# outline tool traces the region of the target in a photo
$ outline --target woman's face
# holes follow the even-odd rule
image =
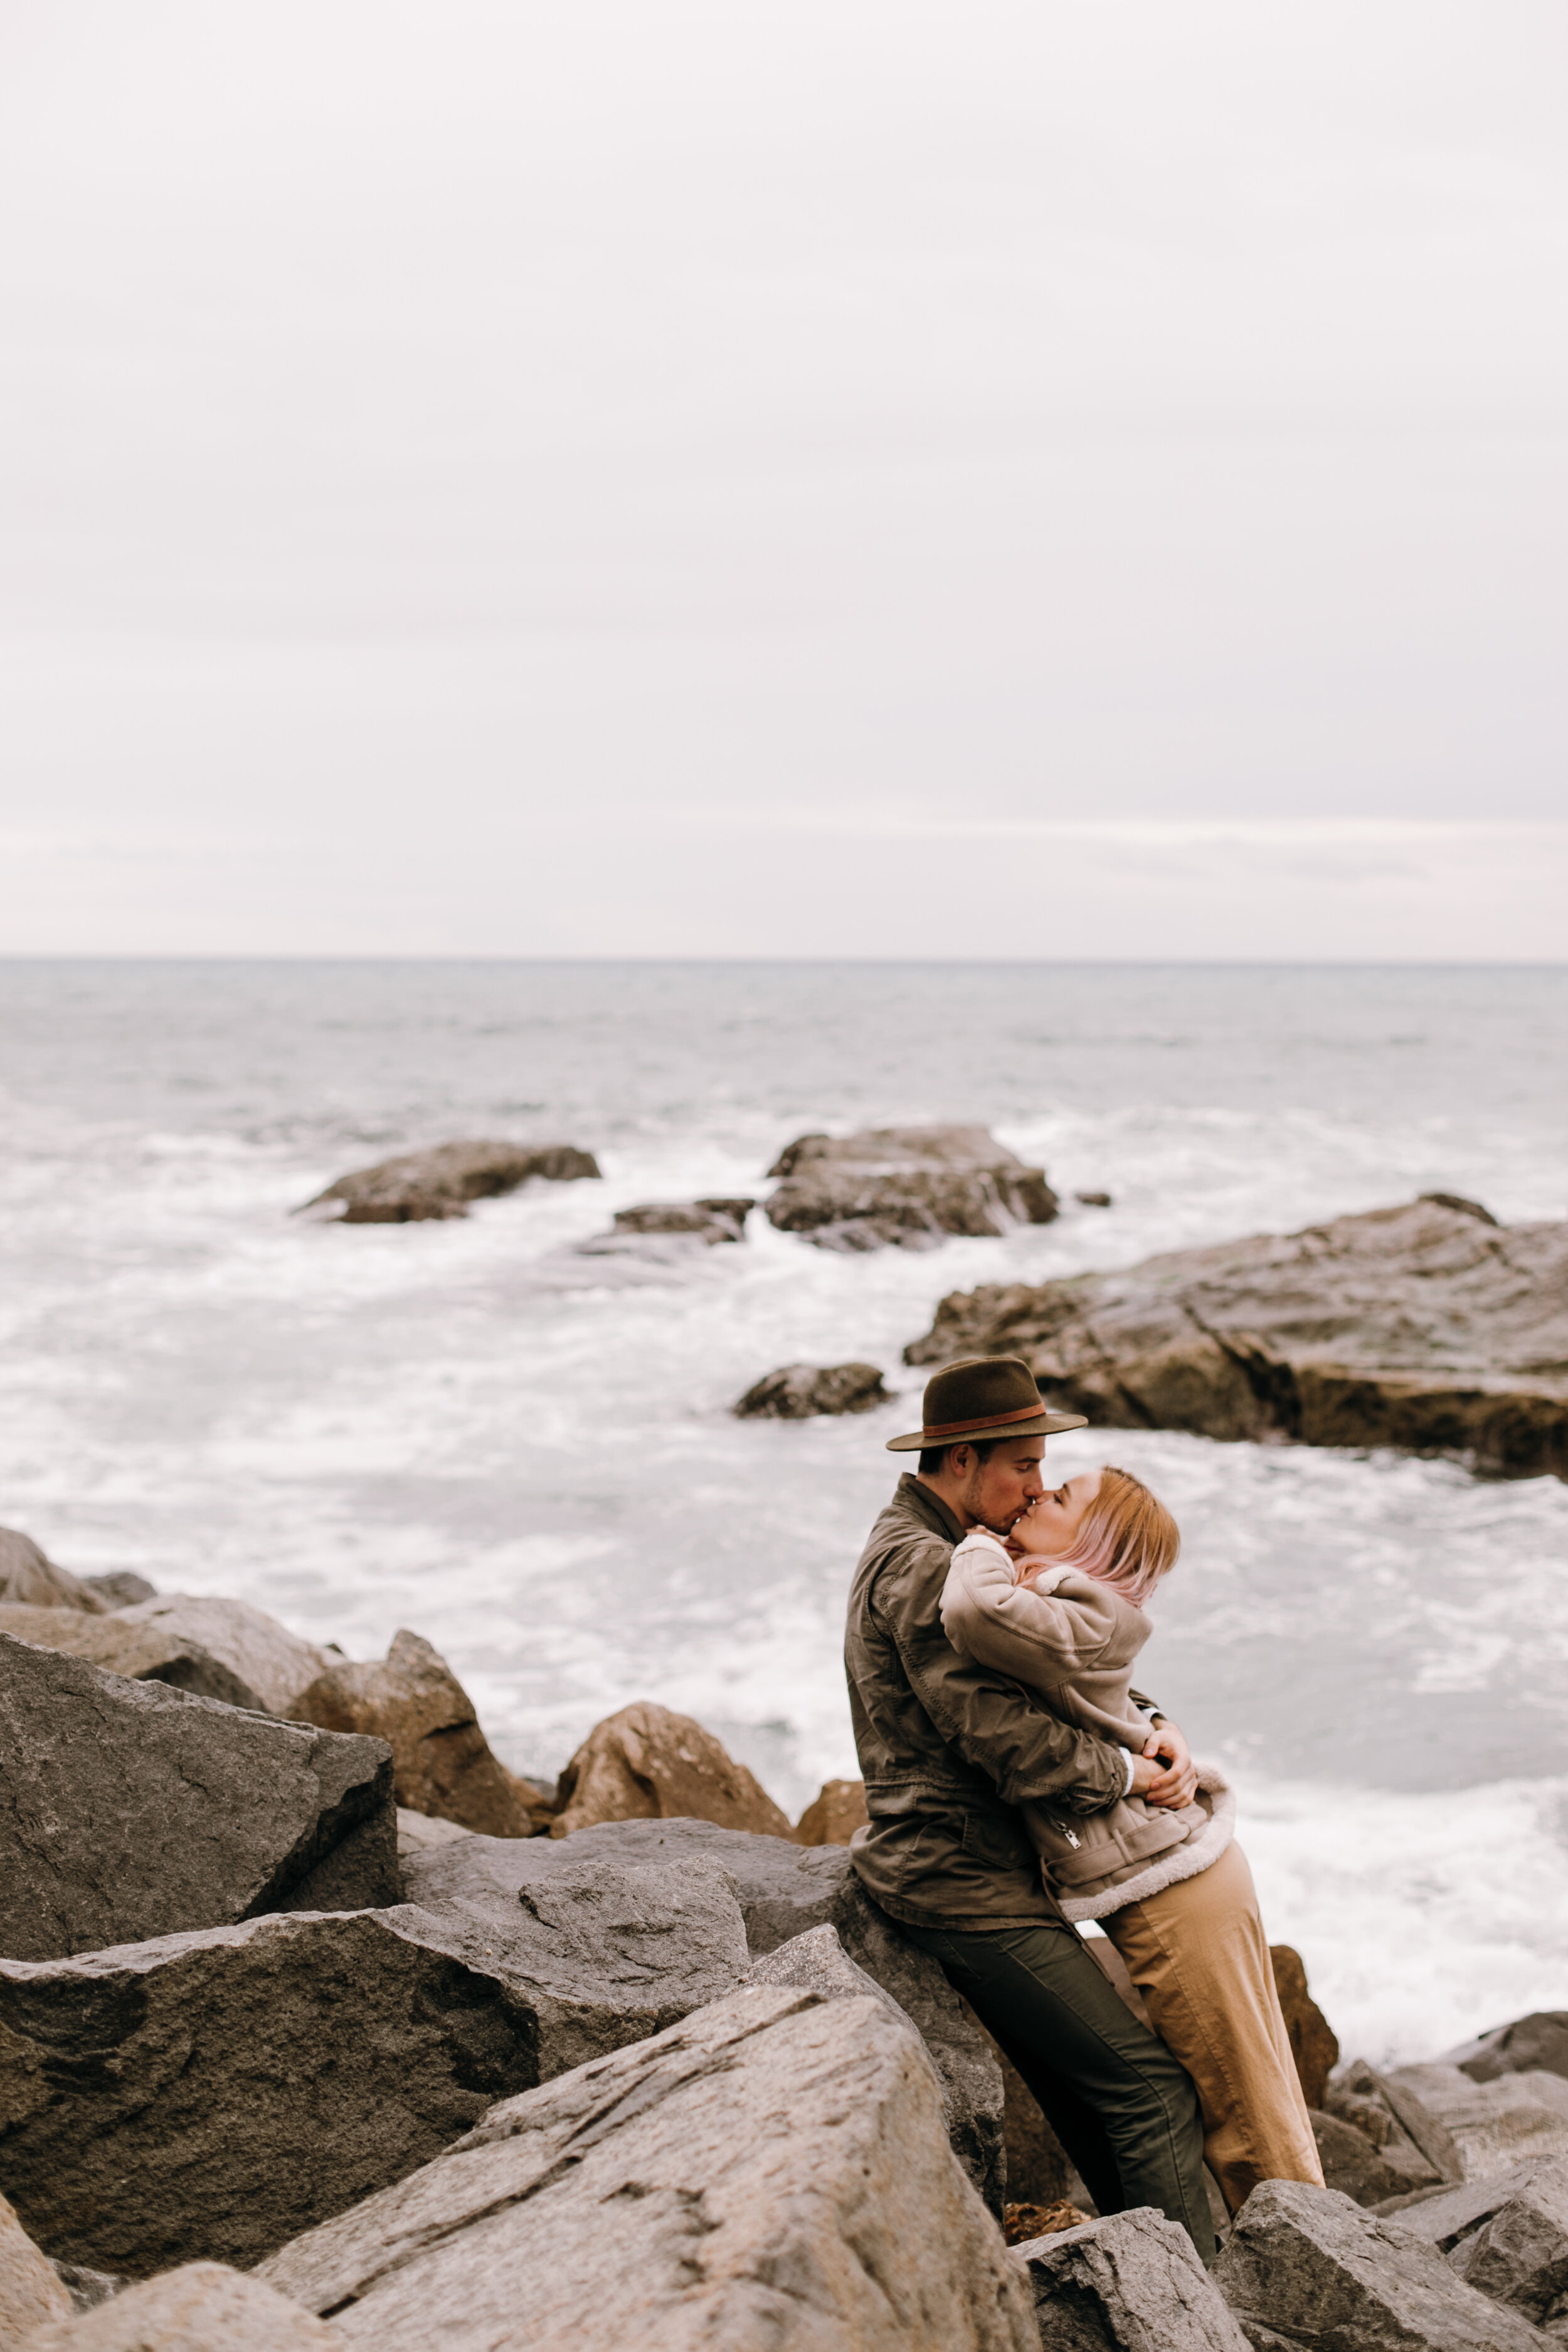
[[[1059,1556],[1072,1548],[1083,1521],[1100,1489],[1102,1473],[1095,1470],[1076,1475],[1057,1489],[1047,1490],[1015,1525],[1012,1530],[1012,1541],[1028,1555]]]

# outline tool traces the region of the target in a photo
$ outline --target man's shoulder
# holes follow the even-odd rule
[[[856,1588],[867,1595],[874,1583],[879,1598],[887,1599],[901,1591],[922,1589],[934,1578],[945,1578],[953,1546],[952,1538],[908,1490],[914,1481],[903,1481],[871,1528],[857,1570]]]

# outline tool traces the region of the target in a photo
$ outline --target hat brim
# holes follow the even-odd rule
[[[921,1430],[886,1442],[886,1450],[906,1452],[946,1447],[956,1443],[997,1443],[1037,1435],[1055,1435],[1089,1425],[1088,1416],[1042,1411],[1038,1416],[1028,1421],[1000,1427],[992,1432],[977,1431],[962,1440],[930,1437]]]

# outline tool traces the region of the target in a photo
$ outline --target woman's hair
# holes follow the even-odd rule
[[[1171,1513],[1138,1478],[1121,1469],[1109,1466],[1102,1469],[1099,1491],[1084,1517],[1070,1551],[1053,1557],[1052,1566],[1068,1566],[1109,1585],[1134,1605],[1142,1608],[1163,1576],[1174,1565],[1180,1550],[1180,1532]]]

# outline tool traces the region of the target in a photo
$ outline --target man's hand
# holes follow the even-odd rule
[[[1142,1796],[1148,1803],[1169,1810],[1180,1810],[1192,1802],[1196,1791],[1196,1772],[1184,1735],[1167,1718],[1162,1718],[1152,1729],[1141,1756],[1135,1759],[1131,1793]]]

